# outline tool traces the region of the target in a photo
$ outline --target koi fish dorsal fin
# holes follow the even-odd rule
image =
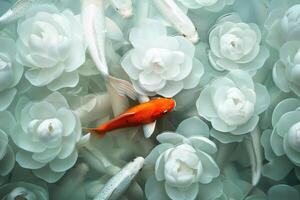
[[[145,125],[144,124],[143,129],[145,138],[147,138],[151,137],[151,136],[153,133],[155,129],[156,125],[156,121],[153,122]]]
[[[109,76],[108,80],[112,87],[121,95],[127,96],[132,99],[134,100],[138,99],[138,94],[133,87],[131,83],[125,80],[120,79],[110,76]]]

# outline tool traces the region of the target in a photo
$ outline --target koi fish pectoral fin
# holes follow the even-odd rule
[[[156,121],[153,122],[145,125],[144,124],[143,129],[145,138],[147,138],[151,137],[151,136],[153,133],[155,129],[156,125]]]
[[[138,99],[139,94],[136,92],[132,84],[129,82],[125,80],[120,79],[110,76],[109,75],[108,80],[111,85],[118,93],[122,95],[127,96],[132,99],[134,100]]]
[[[123,117],[127,117],[132,116],[136,114],[135,112],[127,112],[123,114],[120,115]]]
[[[82,128],[82,131],[89,133],[90,133],[97,136],[97,137],[102,138],[105,136],[105,132],[98,131],[94,128]]]

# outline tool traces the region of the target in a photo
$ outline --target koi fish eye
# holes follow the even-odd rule
[[[168,110],[164,110],[163,113],[164,115],[168,113]]]

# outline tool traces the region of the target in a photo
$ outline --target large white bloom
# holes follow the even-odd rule
[[[125,55],[122,61],[122,66],[129,76],[134,85],[135,89],[142,94],[153,95],[158,94],[167,97],[171,97],[175,95],[183,89],[189,89],[194,87],[198,84],[203,73],[203,67],[201,63],[194,58],[195,48],[188,40],[181,36],[177,36],[173,37],[167,36],[167,28],[158,22],[152,21],[146,21],[144,24],[137,28],[133,28],[130,34],[130,40],[134,48]]]
[[[205,87],[196,103],[199,115],[210,121],[213,127],[213,135],[223,142],[229,142],[235,140],[241,141],[242,134],[245,134],[253,130],[259,121],[259,114],[263,112],[269,105],[270,98],[266,89],[263,85],[255,83],[253,81],[249,74],[240,70],[233,70],[224,77],[213,80],[210,84]]]
[[[277,87],[281,90],[285,92],[288,92],[293,91],[296,95],[300,96],[300,41],[289,41],[284,44],[280,49],[280,58],[275,64],[273,70],[273,79]]]
[[[258,68],[262,67],[269,55],[268,51],[265,47],[261,46],[261,34],[259,29],[256,24],[247,24],[241,21],[238,15],[233,14],[220,18],[215,27],[211,31],[209,35],[209,42],[210,46],[209,57],[210,62],[215,69],[221,71],[227,70],[240,69],[245,70],[254,74]]]
[[[16,56],[16,48],[15,41],[10,38],[2,36],[0,36],[0,111],[6,110],[9,105],[10,105],[14,98],[17,92],[15,88],[16,84],[17,85],[21,78],[23,73],[23,67],[17,62],[15,58]]]
[[[278,49],[286,42],[295,40],[299,41],[300,39],[300,4],[293,4],[297,2],[295,1],[296,2],[290,1],[292,2],[284,1],[278,1],[276,6],[275,7],[270,13],[268,17],[265,22],[265,27],[267,31],[267,33],[266,42],[271,46]]]
[[[24,74],[33,86],[46,86],[53,91],[64,87],[72,87],[76,86],[79,80],[79,76],[76,70],[78,68],[85,62],[85,46],[83,40],[83,36],[80,22],[69,9],[62,12],[58,11],[54,6],[44,6],[43,7],[29,11],[25,18],[18,23],[18,33],[19,37],[17,41],[18,55],[17,59],[25,66],[29,67],[29,70]]]
[[[158,135],[157,140],[161,143],[152,150],[150,154],[146,157],[145,164],[155,165],[155,177],[149,177],[146,183],[145,192],[148,200],[161,199],[168,199],[167,196],[173,200],[178,200],[187,199],[192,200],[197,198],[205,200],[211,199],[207,197],[217,197],[221,195],[221,193],[219,185],[215,178],[219,176],[220,172],[218,167],[212,156],[217,150],[215,143],[209,139],[209,128],[203,121],[196,117],[192,117],[187,119],[180,123],[175,133],[173,132],[166,132]]]
[[[67,102],[63,96],[59,93],[55,92],[42,101],[40,102],[33,102],[25,98],[21,98],[16,106],[16,116],[18,123],[11,135],[14,142],[19,149],[16,155],[16,160],[22,168],[32,169],[34,174],[39,177],[50,183],[55,182],[63,176],[66,171],[72,167],[76,163],[78,156],[76,145],[80,138],[81,134],[81,123],[77,116],[71,111]]]
[[[165,169],[164,168],[165,174],[166,182],[171,185],[178,186],[187,187],[189,186],[196,181],[196,177],[199,170],[198,169],[200,160],[197,155],[195,149],[191,146],[187,144],[183,144],[176,147],[164,155]]]

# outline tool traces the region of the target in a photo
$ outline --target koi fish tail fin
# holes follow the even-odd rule
[[[111,86],[121,95],[127,96],[132,99],[134,100],[138,99],[138,94],[135,90],[132,84],[129,82],[125,80],[119,79],[112,76],[108,76],[108,81]]]
[[[83,131],[89,133],[90,133],[99,137],[102,138],[105,136],[105,132],[98,130],[96,129],[98,128],[82,128]]]

